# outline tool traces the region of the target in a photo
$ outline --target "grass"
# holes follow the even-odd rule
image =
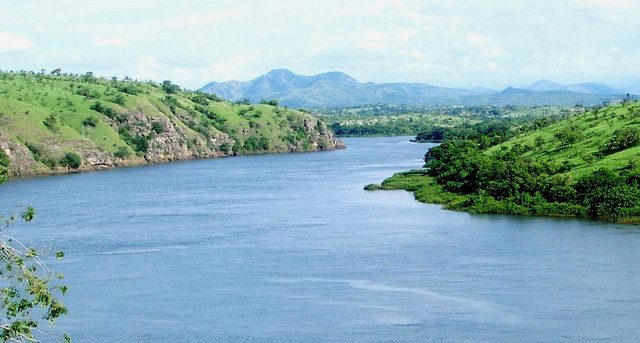
[[[465,199],[465,197],[444,190],[441,186],[437,184],[435,180],[426,174],[425,170],[412,170],[412,171],[397,173],[385,180],[380,185],[372,184],[366,186],[365,190],[405,190],[414,193],[416,200],[426,203],[442,204],[447,207],[455,205]]]
[[[303,121],[317,122],[316,119],[305,113],[264,104],[254,105],[236,104],[198,93],[182,90],[169,95],[160,85],[150,82],[96,78],[89,75],[50,75],[27,72],[0,72],[0,140],[11,142],[12,158],[17,163],[27,163],[29,159],[18,152],[26,150],[26,143],[46,145],[57,158],[68,152],[80,153],[86,162],[90,156],[105,155],[115,158],[114,154],[124,147],[135,149],[124,140],[123,131],[132,136],[142,136],[149,141],[151,151],[144,154],[140,153],[126,158],[131,164],[143,162],[143,155],[148,159],[160,158],[171,159],[190,157],[207,157],[228,154],[242,154],[312,150],[318,149],[321,137],[333,138],[328,134],[320,135],[312,129],[305,129]],[[269,150],[253,151],[242,148],[245,141],[251,137],[269,140]],[[170,131],[157,134],[151,132],[155,121],[171,126]],[[85,121],[89,116],[98,119],[95,126],[85,125]],[[107,110],[100,113],[92,109],[97,101]],[[236,146],[235,151],[222,151],[221,146]],[[53,117],[57,118],[57,125],[44,125]],[[14,165],[13,172],[20,168]]]
[[[633,147],[616,153],[608,154],[602,154],[603,149],[616,130],[628,127],[640,128],[640,103],[634,103],[620,104],[593,110],[557,123],[543,129],[528,133],[491,148],[486,152],[489,154],[493,153],[504,147],[510,147],[516,144],[520,144],[529,147],[528,151],[523,156],[538,160],[561,162],[567,161],[570,165],[570,169],[565,174],[574,177],[579,177],[597,169],[606,168],[617,170],[627,166],[630,161],[640,158],[640,146]],[[564,130],[578,130],[582,132],[583,138],[574,144],[569,145],[563,144],[556,139],[556,135]],[[540,142],[539,136],[542,140],[543,144],[538,144]]]

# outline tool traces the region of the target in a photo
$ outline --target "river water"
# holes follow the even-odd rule
[[[9,232],[31,246],[51,245],[65,251],[67,258],[51,267],[65,273],[70,292],[64,299],[70,311],[55,328],[69,332],[75,342],[514,342],[640,342],[640,227],[574,220],[477,215],[442,210],[439,206],[417,203],[407,191],[365,192],[363,185],[380,181],[398,171],[419,167],[427,145],[410,143],[408,137],[345,139],[349,149],[329,152],[256,156],[182,162],[81,174],[14,180],[0,188],[0,207],[5,213],[32,204],[38,211],[37,221],[12,227]]]

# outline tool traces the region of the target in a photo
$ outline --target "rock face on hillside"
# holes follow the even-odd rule
[[[75,76],[52,76],[6,73],[0,73],[0,154],[8,156],[10,163],[8,169],[11,176],[20,176],[106,169],[120,166],[137,165],[182,160],[253,154],[330,150],[346,147],[333,134],[322,121],[308,114],[272,105],[233,104],[202,93],[171,90],[170,92],[155,84],[94,79],[88,81]]]

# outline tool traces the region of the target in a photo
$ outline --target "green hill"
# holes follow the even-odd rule
[[[491,154],[503,149],[510,149],[520,145],[526,149],[521,156],[541,161],[554,162],[560,162],[567,165],[567,171],[563,173],[574,178],[582,176],[599,169],[606,168],[617,170],[627,167],[631,163],[640,163],[640,145],[631,137],[631,142],[626,146],[613,147],[608,150],[608,145],[619,135],[624,135],[626,130],[632,137],[640,132],[640,102],[631,102],[592,110],[584,114],[573,117],[537,131],[532,132],[491,148],[487,152]]]
[[[214,96],[198,92],[185,91],[167,81],[162,84],[125,80],[97,78],[90,73],[83,75],[66,75],[57,70],[50,74],[26,72],[0,72],[0,156],[0,164],[4,160],[11,175],[28,175],[67,172],[71,170],[90,170],[175,160],[218,157],[231,155],[322,150],[344,147],[342,143],[335,139],[324,123],[307,114],[278,106],[274,103],[254,105],[224,101]]]
[[[396,174],[379,185],[369,185],[366,189],[404,189],[414,192],[418,201],[440,203],[450,209],[470,211],[476,213],[498,213],[524,215],[588,217],[600,219],[640,224],[640,106],[638,102],[626,102],[621,104],[598,108],[557,121],[541,128],[529,130],[502,143],[487,148],[482,145],[489,140],[482,136],[472,139],[445,140],[440,146],[430,149],[425,156],[426,165],[424,170]]]

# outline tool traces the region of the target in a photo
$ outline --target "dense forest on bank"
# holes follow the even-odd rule
[[[209,94],[184,90],[169,81],[161,83],[135,81],[130,79],[100,78],[88,73],[83,75],[65,74],[58,69],[51,72],[0,72],[0,165],[8,169],[10,175],[28,175],[108,168],[121,165],[134,165],[175,160],[247,154],[322,150],[343,147],[342,143],[334,138],[332,133],[322,121],[308,114],[280,107],[275,103],[250,104],[229,102]]]
[[[542,117],[565,117],[577,111],[584,111],[582,106],[567,108],[551,106],[505,106],[501,107],[491,106],[471,106],[433,107],[398,105],[369,105],[359,107],[336,109],[317,110],[313,112],[329,125],[336,135],[345,137],[354,136],[388,136],[415,135],[435,128],[458,127],[462,125],[472,125],[485,121],[510,120],[524,122],[532,121]]]
[[[441,203],[450,209],[481,213],[497,213],[521,215],[581,217],[640,224],[640,103],[628,101],[621,104],[595,108],[537,128],[504,131],[504,135],[466,129],[461,131],[473,133],[459,136],[452,132],[439,146],[432,148],[425,154],[425,169],[396,174],[379,185],[368,185],[366,189],[404,189],[414,192],[417,199],[424,202]]]

